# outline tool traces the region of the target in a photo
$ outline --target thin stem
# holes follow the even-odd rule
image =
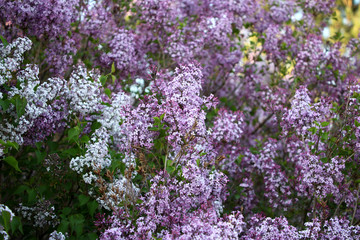
[[[360,188],[360,184],[358,184],[357,195],[356,199],[356,203],[354,209],[351,221],[351,224],[349,225],[353,225],[353,223],[357,209],[359,194]]]
[[[166,171],[168,156],[168,150],[169,146],[167,143],[166,152],[164,166],[164,173]]]

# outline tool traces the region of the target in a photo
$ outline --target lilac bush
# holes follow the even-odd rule
[[[360,239],[360,173],[360,130],[359,37],[345,40],[340,31],[326,38],[322,33],[336,15],[337,1],[279,0],[160,0],[45,1],[41,0],[0,0],[0,239],[7,239],[303,239]]]

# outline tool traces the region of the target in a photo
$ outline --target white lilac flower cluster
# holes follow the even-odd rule
[[[22,38],[18,38],[14,41],[8,45],[6,46],[0,43],[0,85],[1,85],[12,79],[12,74],[19,69],[19,67],[23,60],[23,56],[25,52],[31,49],[32,43],[30,39],[26,37]],[[0,97],[2,97],[1,94]]]
[[[126,199],[133,201],[137,199],[139,192],[140,194],[140,190],[133,182],[132,184],[131,179],[129,179],[120,174],[119,174],[110,182],[105,183],[106,189],[106,191],[103,196],[96,199],[100,205],[102,207],[108,210],[118,208],[119,204],[123,202]]]
[[[99,98],[100,100],[100,94],[101,84],[98,80],[98,76],[92,72],[88,72],[85,67],[80,66],[74,71],[72,73],[69,80],[69,93],[67,97],[70,102],[70,106],[73,111],[80,114],[81,116],[85,116],[91,113],[96,112],[99,108],[100,103]]]
[[[34,207],[31,207],[25,206],[21,203],[20,202],[18,209],[17,207],[17,212],[25,219],[33,224],[33,226],[37,227],[44,228],[48,226],[56,227],[59,223],[59,220],[55,213],[55,207],[51,205],[50,201],[46,200],[39,200]]]
[[[66,240],[66,236],[61,232],[59,232],[55,230],[56,231],[53,231],[50,235],[48,240]]]
[[[110,156],[108,150],[108,146],[109,134],[105,128],[101,127],[101,128],[97,129],[93,135],[89,144],[87,144],[87,150],[84,156],[77,157],[72,159],[70,163],[70,168],[80,174],[87,169],[93,170],[95,171],[99,169],[101,170],[105,168],[110,166],[111,162]],[[94,181],[94,176],[90,177],[89,175],[85,176],[84,181],[90,184]]]
[[[66,103],[62,102],[65,98],[68,100],[71,108],[71,112],[84,116],[99,110],[101,85],[97,80],[98,76],[92,72],[88,72],[84,67],[80,66],[72,72],[68,85],[64,79],[58,78],[50,78],[42,84],[39,79],[39,70],[37,66],[28,64],[23,70],[20,65],[23,60],[24,53],[31,48],[31,41],[27,38],[19,38],[12,43],[6,46],[0,45],[0,54],[2,59],[0,62],[0,85],[5,84],[9,85],[10,89],[6,94],[7,99],[17,98],[17,102],[22,103],[25,112],[19,116],[21,112],[21,104],[11,104],[3,113],[9,121],[4,121],[0,126],[0,136],[2,140],[16,142],[20,144],[24,143],[23,135],[32,129],[35,121],[42,124],[51,129],[48,134],[56,130],[63,118],[68,115],[57,112],[59,111],[66,111]],[[52,109],[55,101],[59,105],[58,109]],[[49,117],[53,117],[56,115],[55,122],[49,121]],[[3,92],[1,92],[1,99],[4,99]],[[14,124],[10,119],[17,119]],[[43,117],[47,115],[42,121],[39,117]],[[25,143],[32,142],[27,140]]]

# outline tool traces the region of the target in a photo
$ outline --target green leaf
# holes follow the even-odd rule
[[[9,232],[10,228],[10,222],[11,216],[9,212],[7,211],[2,211],[2,215],[3,225],[6,232]]]
[[[99,79],[103,87],[104,86],[105,86],[107,80],[107,76],[102,76],[104,75],[100,76],[100,79]]]
[[[173,166],[168,166],[166,169],[168,173],[173,173],[174,172],[176,168]]]
[[[355,126],[358,127],[360,126],[360,124],[355,118]]]
[[[84,216],[81,214],[75,214],[70,216],[69,217],[69,221],[71,230],[76,232],[76,235],[79,236],[81,235],[83,231],[83,227],[85,220]]]
[[[22,98],[18,96],[15,98],[15,102],[17,117],[19,118],[25,113],[25,109],[27,104],[27,100],[24,98]]]
[[[28,203],[31,204],[35,203],[36,201],[36,195],[37,195],[35,190],[33,189],[27,189],[28,197]]]
[[[23,230],[21,221],[20,217],[14,216],[11,222],[11,227],[12,233],[13,235],[15,231],[18,230],[23,234]]]
[[[0,140],[0,144],[6,147],[11,147],[16,149],[17,150],[19,149],[19,145],[15,142],[11,142],[9,141],[5,142],[2,140]]]
[[[43,162],[47,154],[46,152],[36,150],[35,153],[37,161],[37,164],[39,164]]]
[[[90,199],[91,198],[85,195],[79,195],[78,197],[80,205],[81,206],[85,205]]]
[[[78,139],[78,137],[80,133],[80,128],[77,126],[73,128],[68,131],[68,139],[71,140],[75,140],[77,137]]]
[[[71,149],[67,149],[63,151],[62,150],[62,154],[70,156],[75,156],[81,153],[81,150],[78,148],[69,148]]]
[[[98,203],[95,201],[90,201],[92,202],[87,203],[87,205],[89,212],[90,215],[93,216],[95,212],[98,207]]]
[[[0,39],[4,46],[5,48],[8,44],[8,43],[6,39],[1,35],[0,34]]]
[[[312,127],[307,130],[310,131],[312,134],[316,134],[317,130],[316,127]]]
[[[198,167],[200,167],[200,159],[197,159],[196,162]]]
[[[114,84],[116,80],[116,76],[112,75],[111,74],[112,80],[113,85]]]
[[[94,122],[93,123],[91,127],[91,130],[94,131],[99,128],[101,127],[101,123],[100,123],[96,121]]]
[[[62,220],[60,224],[57,229],[58,232],[67,232],[68,230],[69,225],[69,221],[65,220]]]
[[[165,113],[163,113],[160,117],[160,121],[162,121],[164,119]]]
[[[70,207],[66,207],[62,209],[62,213],[65,217],[66,216],[70,214],[72,209]]]
[[[111,73],[114,73],[116,69],[115,70],[115,65],[113,61],[111,68]]]
[[[110,98],[111,98],[111,90],[109,88],[105,88],[104,92],[105,92],[106,95]]]
[[[18,166],[18,162],[13,156],[9,156],[5,158],[4,161],[6,162],[16,170],[20,172],[21,172],[21,171]]]
[[[82,136],[80,140],[81,142],[86,144],[87,143],[91,140],[90,139],[88,135],[83,135],[85,136]]]
[[[327,122],[322,122],[321,125],[323,127],[325,127],[329,125],[331,123]]]
[[[9,100],[5,99],[6,100],[0,100],[0,105],[3,111],[6,111],[9,107],[11,103]]]
[[[155,122],[155,124],[160,123],[160,119],[157,117],[153,117],[153,118]]]

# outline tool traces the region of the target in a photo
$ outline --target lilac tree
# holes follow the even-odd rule
[[[360,239],[360,213],[359,209],[360,175],[359,147],[360,129],[359,39],[344,40],[340,31],[326,40],[321,31],[331,22],[336,5],[336,1],[280,0],[136,0],[71,0],[0,0],[0,195],[0,236],[5,239],[274,239]]]

